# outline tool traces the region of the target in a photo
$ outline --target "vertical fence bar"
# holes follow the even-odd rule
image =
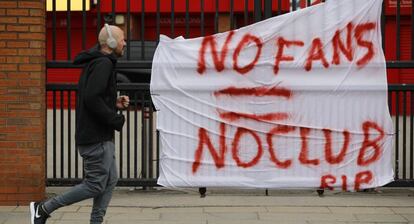
[[[386,39],[385,34],[386,24],[385,7],[385,2],[383,2],[382,5],[381,22],[381,26],[382,42],[382,46],[384,54],[385,54],[385,37]]]
[[[44,153],[45,158],[44,163],[45,161],[45,166],[44,173],[46,180],[50,177],[48,177],[48,172],[49,170],[48,165],[50,161],[48,158],[48,152],[49,148],[48,146],[49,138],[48,131],[49,127],[48,126],[49,110],[48,95],[49,97],[48,91],[47,84],[46,85],[46,88],[45,93],[46,91],[45,98],[46,96],[45,103],[46,104],[45,107],[46,107],[44,113],[45,118],[46,122],[45,121],[44,127],[46,131],[45,139],[46,143],[46,149]],[[46,68],[46,77],[47,77],[48,72]],[[47,83],[47,78],[46,81],[46,82]]]
[[[62,89],[60,92],[60,125],[61,129],[60,138],[60,143],[61,151],[60,155],[61,159],[60,164],[61,170],[61,178],[65,177],[64,176],[64,92]]]
[[[71,90],[69,90],[67,91],[68,97],[68,101],[67,99],[68,105],[68,110],[67,108],[68,114],[68,178],[71,178],[71,147],[72,149],[71,142],[72,138],[71,137],[71,102]],[[76,157],[76,154],[75,155]]]
[[[56,147],[57,141],[56,137],[57,138],[56,134],[57,130],[56,123],[56,92],[57,91],[53,90],[53,178],[56,178],[56,165],[57,157],[56,159],[57,153],[57,149]]]
[[[86,48],[86,0],[82,0],[82,49],[85,50]]]
[[[200,14],[201,12],[200,18],[201,16],[200,26],[201,32],[201,36],[204,36],[205,34],[204,27],[205,29],[204,25],[205,27],[204,14],[204,0],[201,0],[200,3]]]
[[[403,144],[402,142],[403,148],[402,147],[403,152],[401,153],[403,153],[402,157],[403,161],[403,179],[406,179],[406,170],[407,166],[406,155],[406,146],[407,148],[406,141],[406,136],[407,132],[406,127],[406,119],[407,95],[406,97],[407,92],[405,90],[401,93],[403,93]]]
[[[96,37],[97,37],[98,37],[101,27],[101,0],[97,0],[97,30]],[[98,38],[95,38],[97,39],[98,39]]]
[[[393,112],[393,92],[388,86],[388,106],[389,112],[392,118]]]
[[[297,4],[296,0],[292,0],[292,11],[296,11],[297,9]]]
[[[397,61],[400,60],[401,55],[400,48],[400,37],[401,33],[400,28],[400,1],[402,0],[397,0],[397,4],[396,21],[396,59]]]
[[[111,24],[114,24],[115,22],[116,8],[116,1],[114,0],[112,0],[112,11],[111,16],[112,14],[112,19]]]
[[[78,159],[79,157],[77,144],[76,137],[75,140],[75,178],[76,178],[80,177],[78,175],[79,170],[78,169],[78,164],[79,166]],[[77,121],[76,123],[77,119],[77,114],[75,111],[75,131],[76,133]],[[76,106],[77,104],[77,91],[75,91],[75,95],[76,94],[74,99],[75,103]]]
[[[148,102],[149,114],[148,120],[149,124],[149,146],[149,154],[148,158],[149,164],[149,178],[153,178],[154,177],[153,172],[153,150],[153,110],[150,92],[147,92],[148,96],[149,104]]]
[[[145,0],[141,0],[141,8],[142,6],[141,15],[141,59],[144,60],[145,58]]]
[[[264,19],[266,19],[272,17],[272,0],[264,0]],[[279,10],[281,6],[279,5],[280,3],[280,1],[278,1],[278,8]],[[282,13],[278,12],[279,15]]]
[[[123,177],[123,130],[119,131],[119,178],[122,179]],[[123,112],[120,113],[123,114]]]
[[[160,152],[160,147],[159,134],[160,136],[158,129],[156,132],[157,150],[156,148],[157,152],[157,163],[156,161],[157,167],[157,171],[156,173],[158,179],[159,176],[159,168],[160,154],[159,156]]]
[[[55,60],[56,60],[56,31],[57,33],[56,26],[56,0],[53,0],[52,3],[52,36],[52,59]]]
[[[260,0],[254,0],[254,21],[257,22],[261,20],[262,12],[262,1]]]
[[[219,1],[217,0],[215,2],[215,12],[214,27],[214,33],[218,33],[218,29],[219,17]]]
[[[278,0],[278,15],[281,15],[282,13],[282,0]]]
[[[189,36],[189,29],[190,31],[189,22],[190,24],[189,17],[189,0],[186,0],[185,16],[185,37],[188,38]]]
[[[130,161],[130,129],[130,112],[128,108],[126,111],[127,115],[126,132],[127,130],[126,136],[127,134],[127,140],[126,144],[127,148],[127,178],[128,178],[132,177],[130,175],[131,162]],[[130,95],[129,93],[128,95]]]
[[[174,15],[175,11],[174,4],[174,0],[171,0],[171,38],[174,38],[175,36],[174,28],[175,24],[174,16],[176,15]]]
[[[84,169],[85,165],[85,163],[84,159],[80,156],[80,162],[81,166],[79,168],[81,178],[84,178],[85,177],[85,173],[83,169]],[[78,150],[79,152],[79,147]]]
[[[130,10],[130,1],[132,0],[127,0],[127,22],[126,26],[127,32],[127,60],[130,60],[131,52],[131,45],[130,47],[131,40],[131,36],[130,19],[131,15]]]
[[[146,129],[145,112],[146,114],[145,107],[146,107],[145,100],[145,94],[143,91],[141,94],[141,101],[142,105],[141,110],[141,152],[141,170],[142,178],[147,178],[147,159],[146,161],[147,156],[146,152],[147,148],[146,133]]]
[[[156,34],[157,36],[156,35],[157,46],[159,42],[160,30],[160,0],[157,0],[156,17]]]
[[[395,127],[396,133],[395,144],[396,142],[395,155],[395,168],[396,172],[395,177],[397,179],[399,179],[399,133],[400,135],[399,126],[399,114],[400,116],[399,109],[400,91],[396,91],[395,93],[396,97],[395,99],[396,107],[396,122]]]
[[[390,90],[388,90],[388,102],[389,112],[392,116],[392,110],[393,112],[392,107],[392,91]]]
[[[388,89],[388,104],[389,112],[392,118],[393,114],[393,103],[392,105],[393,99],[392,101],[393,97],[393,91],[389,89],[389,86]]]
[[[393,113],[392,100],[392,92],[388,86],[387,98],[388,96],[387,100],[388,98],[388,106],[389,112],[391,116],[391,120],[392,118]]]
[[[235,29],[234,22],[234,0],[230,0],[230,28],[231,30]]]
[[[414,128],[414,123],[413,125],[414,119],[414,91],[410,91],[410,179],[413,179],[414,175],[414,171],[413,167],[414,161],[414,156],[413,151],[414,153],[414,148],[413,143],[414,145],[413,137],[414,139],[414,132],[413,134]]]
[[[67,60],[70,61],[71,59],[71,0],[67,0],[67,19],[66,17],[67,23]]]
[[[134,178],[138,178],[137,172],[138,168],[138,160],[137,162],[138,154],[138,93],[136,90],[134,93],[134,110]]]
[[[245,0],[244,3],[244,24],[246,27],[249,23],[249,13],[248,4],[248,0]]]

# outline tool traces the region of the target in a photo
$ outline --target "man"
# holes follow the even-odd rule
[[[90,220],[90,224],[101,224],[112,195],[112,191],[116,185],[118,179],[115,158],[114,130],[120,131],[124,123],[124,116],[117,113],[117,109],[126,109],[129,104],[129,98],[126,96],[121,96],[117,98],[116,85],[116,77],[113,69],[116,63],[117,58],[122,56],[126,45],[123,32],[119,27],[106,25],[99,32],[99,45],[85,52],[80,53],[74,60],[74,64],[85,64],[83,71],[78,84],[77,102],[76,109],[77,117],[76,138],[78,150],[84,161],[84,170],[85,178],[82,183],[72,188],[67,192],[43,202],[30,202],[31,224],[44,224],[51,213],[57,209],[89,198],[93,198],[93,206]]]

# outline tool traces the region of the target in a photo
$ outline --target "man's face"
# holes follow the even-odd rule
[[[123,31],[119,30],[115,31],[118,32],[117,35],[117,46],[113,51],[114,54],[118,57],[122,57],[124,54],[124,52],[126,45],[125,39]]]

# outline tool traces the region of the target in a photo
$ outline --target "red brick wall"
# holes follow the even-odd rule
[[[32,200],[42,200],[45,195],[45,94],[45,0],[0,0],[0,7],[0,205],[25,205]]]

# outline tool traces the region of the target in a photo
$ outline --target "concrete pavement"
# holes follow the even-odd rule
[[[330,223],[414,223],[414,188],[381,188],[376,192],[352,192],[326,191],[323,197],[319,197],[315,191],[307,190],[269,190],[267,196],[264,190],[207,189],[207,194],[206,198],[199,198],[198,189],[167,190],[163,188],[147,190],[138,189],[118,188],[115,192],[105,219],[105,224],[256,224],[293,223],[319,224]],[[57,210],[47,224],[88,224],[92,201],[88,200]],[[10,207],[0,207],[0,224],[22,224],[29,223],[28,206]],[[48,188],[49,196],[62,192],[66,188]]]

